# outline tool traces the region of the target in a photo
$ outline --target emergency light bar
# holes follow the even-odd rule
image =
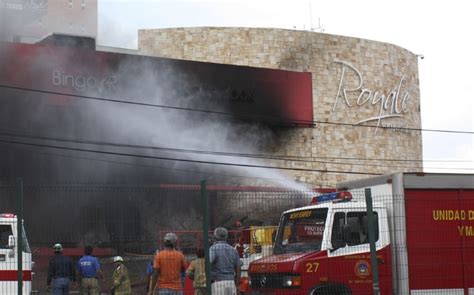
[[[0,218],[14,218],[16,217],[15,214],[9,213],[2,213],[4,214],[0,214]]]
[[[313,197],[310,203],[312,205],[318,204],[326,202],[344,202],[352,200],[352,195],[350,192],[344,191],[340,191],[342,192],[335,192]]]

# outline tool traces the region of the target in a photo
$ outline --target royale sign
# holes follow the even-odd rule
[[[387,127],[395,129],[404,127],[398,125],[386,123],[384,120],[395,118],[401,118],[409,111],[408,107],[408,103],[410,99],[410,94],[404,88],[405,76],[401,77],[396,85],[394,85],[391,91],[387,93],[377,89],[371,89],[364,87],[364,80],[359,70],[348,62],[336,60],[332,62],[341,68],[341,74],[339,80],[339,84],[333,107],[334,112],[337,106],[341,103],[351,108],[372,107],[375,109],[375,115],[371,117],[363,119],[354,124],[361,124],[373,121],[377,122],[377,127]],[[352,71],[358,81],[356,87],[347,77],[348,71]],[[403,129],[399,129],[401,132]]]

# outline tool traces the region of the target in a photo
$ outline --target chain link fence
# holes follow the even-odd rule
[[[197,258],[200,251],[205,248],[205,230],[208,230],[209,244],[214,245],[213,230],[218,227],[229,229],[226,243],[238,253],[241,278],[236,285],[237,291],[248,294],[258,292],[293,294],[374,294],[372,258],[376,259],[381,294],[405,294],[403,290],[425,290],[425,294],[442,294],[435,289],[455,292],[474,290],[474,258],[474,234],[472,228],[474,217],[474,196],[472,192],[442,191],[409,192],[402,196],[373,194],[374,229],[373,238],[378,253],[371,258],[369,222],[363,191],[352,191],[352,200],[294,210],[283,216],[282,212],[294,208],[309,206],[314,196],[322,193],[289,191],[262,187],[208,187],[206,196],[208,217],[203,215],[201,186],[197,185],[167,185],[145,186],[65,184],[61,185],[24,185],[24,204],[23,217],[26,234],[23,245],[24,294],[30,289],[37,293],[47,294],[48,263],[53,256],[52,246],[59,242],[64,248],[63,254],[72,258],[74,266],[84,253],[84,246],[94,246],[93,255],[99,259],[105,280],[100,282],[101,293],[107,294],[111,292],[114,267],[113,256],[122,256],[130,278],[132,294],[146,294],[149,276],[147,269],[154,262],[156,251],[164,251],[166,233],[174,232],[178,238],[174,247],[183,254],[186,269]],[[4,213],[15,213],[18,191],[15,185],[1,185],[0,190],[0,213],[4,214],[0,220],[0,294],[16,294],[17,254],[11,237],[15,237],[16,221]],[[220,250],[211,246],[210,258],[215,265],[217,257],[229,257],[229,249]],[[181,276],[185,294],[194,294],[193,281]],[[74,283],[70,285],[70,294],[79,293],[79,285]],[[232,289],[226,282],[217,284],[222,288]],[[34,261],[33,275],[30,268],[30,260]]]

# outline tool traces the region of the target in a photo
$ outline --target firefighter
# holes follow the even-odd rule
[[[114,272],[112,276],[112,294],[119,295],[131,295],[131,285],[127,268],[125,266],[123,263],[123,259],[120,255],[113,258],[114,265],[115,263],[115,268]]]
[[[47,285],[48,293],[51,289],[51,282],[52,286],[53,295],[58,295],[69,294],[69,290],[70,282],[75,280],[75,273],[73,264],[71,258],[63,255],[63,248],[61,244],[58,243],[53,246],[54,255],[52,259],[50,260],[48,268]]]

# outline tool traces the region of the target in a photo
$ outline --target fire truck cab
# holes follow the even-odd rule
[[[18,223],[16,215],[8,213],[0,213],[0,294],[18,294],[18,244],[17,229]],[[32,255],[25,232],[23,225],[21,225],[22,239],[23,244],[22,255],[23,283],[22,294],[30,294],[32,286],[32,268],[33,264],[32,259]]]
[[[372,281],[370,265],[370,248],[368,234],[368,220],[365,202],[351,200],[351,196],[346,192],[337,192],[315,198],[310,206],[289,210],[283,213],[280,220],[272,255],[251,263],[249,271],[251,289],[255,293],[288,294],[372,294]],[[391,294],[391,266],[390,239],[387,210],[383,204],[374,203],[373,209],[375,222],[375,234],[381,293],[386,294]]]

